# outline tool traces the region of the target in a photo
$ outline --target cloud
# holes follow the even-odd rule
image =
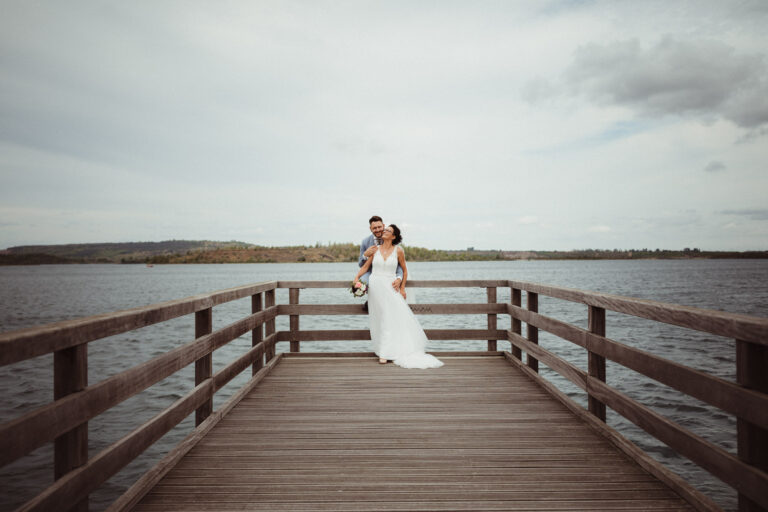
[[[535,216],[524,216],[517,219],[517,223],[521,225],[530,225],[534,224],[538,222],[538,218]]]
[[[583,96],[600,105],[624,106],[652,116],[665,115],[696,116],[706,119],[725,118],[743,128],[753,129],[768,123],[768,68],[762,56],[739,54],[730,46],[722,42],[709,40],[683,41],[666,36],[653,46],[645,48],[636,40],[605,44],[591,43],[578,48],[564,78],[574,94]]]
[[[768,209],[734,209],[730,210],[724,210],[720,213],[727,215],[731,215],[742,216],[747,217],[752,220],[768,220]]]
[[[711,161],[702,169],[706,172],[713,173],[725,171],[727,168],[725,164],[719,161]]]
[[[588,230],[589,232],[596,233],[606,233],[612,231],[612,230],[609,226],[603,225],[597,225],[595,226],[591,226]]]

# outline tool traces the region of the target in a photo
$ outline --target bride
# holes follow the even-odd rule
[[[404,368],[437,368],[443,365],[441,361],[429,354],[425,353],[427,338],[415,315],[405,301],[406,295],[405,286],[408,276],[403,249],[397,246],[402,239],[399,228],[393,224],[386,227],[382,235],[382,241],[373,257],[369,258],[354,278],[355,283],[372,265],[372,273],[369,280],[368,305],[371,338],[375,353],[380,357],[379,362],[383,364],[390,360]],[[398,263],[403,270],[403,277],[399,291],[395,291],[391,284],[394,279]]]

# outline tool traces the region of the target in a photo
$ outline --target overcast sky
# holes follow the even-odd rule
[[[14,245],[188,239],[235,240],[267,245],[357,242],[367,233],[367,218],[374,213],[402,227],[406,244],[447,249],[466,247],[516,249],[639,248],[768,249],[768,3],[764,1],[444,1],[136,1],[0,1],[0,249]]]

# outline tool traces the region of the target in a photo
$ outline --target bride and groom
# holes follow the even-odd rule
[[[425,353],[427,339],[424,331],[406,301],[406,284],[408,275],[404,252],[399,245],[402,239],[399,228],[395,224],[385,226],[381,218],[375,215],[368,221],[372,234],[362,241],[359,262],[360,269],[353,282],[368,280],[368,309],[370,324],[370,331],[374,352],[380,357],[379,362],[383,364],[391,360],[397,365],[406,368],[436,368],[442,366],[442,362],[433,356]]]

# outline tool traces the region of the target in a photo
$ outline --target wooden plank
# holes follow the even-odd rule
[[[441,315],[452,314],[507,314],[508,310],[505,304],[471,303],[467,304],[408,304],[415,314],[437,314]],[[279,315],[367,315],[358,304],[300,304],[296,305],[280,304],[278,307]]]
[[[0,366],[6,365],[121,333],[162,322],[230,301],[246,297],[276,287],[276,281],[253,284],[137,308],[49,324],[32,328],[0,333]]]
[[[606,313],[605,309],[593,306],[589,306],[588,315],[588,328],[591,333],[597,336],[604,337],[606,333]],[[605,357],[592,351],[588,351],[588,372],[590,376],[603,382],[606,382],[606,362]],[[605,405],[592,395],[588,394],[588,410],[601,421],[606,421],[606,409]]]
[[[722,512],[721,508],[707,496],[693,487],[678,475],[664,466],[604,422],[600,421],[561,391],[556,386],[528,368],[524,364],[509,353],[505,353],[506,360],[540,386],[561,403],[586,424],[608,440],[615,446],[652,475],[662,481],[697,509],[713,512]]]
[[[508,281],[504,280],[412,280],[408,279],[408,287],[433,288],[476,288],[499,287],[505,287],[509,286]],[[276,284],[278,288],[346,288],[350,285],[349,281],[280,281]]]
[[[255,361],[262,359],[267,345],[271,344],[275,335],[273,334],[252,348],[247,352],[220,370],[212,376],[214,383],[213,393],[214,393],[223,387],[242,372],[246,368],[250,365],[253,365]]]
[[[199,339],[212,333],[212,307],[195,312],[195,339]],[[207,353],[195,361],[195,386],[199,385],[212,376],[212,353]],[[213,409],[213,398],[212,394],[208,399],[195,410],[195,425],[198,426],[210,415]]]
[[[508,340],[516,347],[536,357],[536,359],[569,380],[583,390],[587,391],[587,373],[575,366],[559,357],[555,354],[532,343],[518,334],[508,331]]]
[[[600,307],[604,309],[723,336],[727,338],[739,339],[762,345],[768,345],[768,318],[764,318],[672,304],[600,293],[509,280],[509,286],[573,302],[578,302],[591,306]]]
[[[0,465],[7,464],[80,424],[103,412],[190,364],[200,358],[252,329],[269,318],[274,318],[278,308],[271,308],[257,314],[251,315],[226,327],[104,380],[81,391],[41,407],[0,426]]]
[[[345,359],[365,357],[369,357],[378,359],[374,352],[302,352],[298,353],[282,353],[285,358],[293,358],[312,359],[316,358],[327,359],[329,358],[334,359],[340,358]],[[461,351],[462,358],[493,357],[497,357],[503,355],[502,351],[493,352],[483,351]],[[445,356],[449,357],[457,355],[457,351],[427,351],[437,357]]]
[[[269,310],[276,307],[276,298],[275,289],[270,289],[265,292],[265,307]],[[264,336],[269,337],[275,333],[276,325],[274,317],[266,321],[264,328]],[[268,361],[275,357],[276,353],[276,348],[275,343],[278,337],[270,338],[275,340],[266,347],[265,358]]]
[[[123,495],[110,505],[106,512],[120,512],[132,509],[149,490],[153,487],[201,440],[248,394],[253,390],[280,361],[282,354],[279,354],[264,366],[260,370],[252,379],[217,410],[202,424],[194,430],[152,468],[141,476]]]
[[[87,345],[79,345],[54,352],[54,399],[58,400],[79,392],[86,388],[88,384],[88,368]],[[83,422],[57,437],[54,442],[54,477],[57,481],[70,471],[87,463],[88,457],[88,422]],[[72,512],[87,512],[89,507],[87,494],[72,507]]]
[[[91,459],[85,465],[70,472],[20,508],[19,511],[37,511],[64,510],[81,500],[125,466],[202,404],[212,392],[213,381],[208,379],[155,417]]]
[[[285,354],[280,364],[180,461],[132,510],[514,510],[690,509],[685,502],[622,455],[528,379],[509,368],[504,359],[497,356],[445,356],[443,368],[421,371],[380,364],[371,356]]]
[[[487,318],[487,325],[489,331],[495,331],[497,328],[497,315],[488,313]],[[487,287],[487,302],[490,304],[497,302],[497,288],[493,287]],[[492,351],[495,352],[497,349],[497,339],[487,339],[488,347],[488,351]]]
[[[526,292],[527,304],[527,308],[529,312],[536,313],[538,312],[538,294],[534,292],[528,291]],[[538,328],[530,323],[526,323],[527,340],[532,344],[538,344]],[[527,366],[537,373],[538,371],[538,361],[532,357],[530,352],[526,353]]]
[[[587,385],[588,392],[593,394],[608,406],[658,439],[683,456],[688,458],[761,506],[768,508],[768,473],[762,471],[741,461],[730,453],[663,417],[654,411],[594,378],[588,376]]]
[[[260,313],[263,309],[263,301],[261,292],[252,296],[251,306],[251,314]],[[262,324],[259,324],[252,332],[252,347],[259,345],[264,338],[263,333],[264,329]],[[262,369],[264,362],[264,358],[260,356],[254,363],[252,369],[252,375],[254,376]]]
[[[299,315],[293,313],[289,318],[289,324],[290,330],[293,334],[299,330]],[[299,296],[300,288],[289,288],[289,302],[291,305],[295,305],[299,303]],[[290,339],[290,352],[300,352],[300,342],[296,338],[292,337]]]
[[[520,289],[512,287],[511,290],[511,305],[519,308],[522,304],[522,295]],[[511,322],[511,331],[516,334],[522,336],[522,322],[518,318],[512,317]],[[522,359],[522,354],[520,348],[513,346],[511,350],[512,355],[518,359]],[[507,311],[509,314],[509,307]]]
[[[282,331],[278,332],[277,341],[288,341],[292,339],[296,339],[302,341],[324,341],[367,340],[371,339],[369,330],[305,330],[296,332],[286,331]],[[499,330],[491,331],[484,329],[424,329],[428,339],[433,340],[472,340],[495,339],[507,339],[506,330]]]
[[[768,393],[768,347],[749,343],[742,340],[736,340],[736,353],[737,381],[741,386],[763,393]],[[737,417],[737,446],[739,458],[744,462],[763,471],[768,473],[768,428],[752,423],[744,417]],[[738,500],[739,512],[755,512],[768,510],[768,506],[759,503],[746,493],[739,493]]]
[[[561,338],[572,342],[606,358],[673,388],[767,429],[768,427],[768,398],[766,394],[750,390],[728,381],[600,336],[593,334],[588,331],[542,315],[531,313],[524,309],[508,305],[510,314],[534,325]]]

